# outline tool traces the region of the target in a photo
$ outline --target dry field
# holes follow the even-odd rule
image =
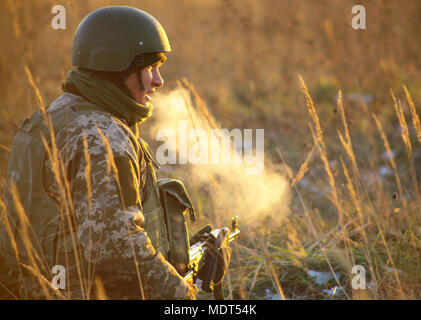
[[[163,174],[184,180],[198,211],[199,225],[191,225],[192,232],[208,222],[218,226],[229,223],[232,215],[240,216],[241,237],[234,243],[230,270],[224,283],[227,298],[251,299],[421,299],[421,196],[420,192],[421,160],[421,128],[419,119],[421,102],[421,2],[414,0],[395,1],[383,0],[360,1],[367,11],[367,30],[354,30],[351,26],[353,1],[269,0],[146,0],[142,1],[52,0],[0,0],[0,191],[3,196],[11,141],[20,123],[43,105],[48,106],[60,93],[60,84],[69,69],[73,34],[82,17],[92,10],[105,5],[127,4],[149,12],[159,20],[167,31],[173,49],[161,70],[166,83],[156,101],[157,111],[141,130],[154,150],[161,144],[156,139],[157,127],[165,116],[175,117],[170,106],[179,102],[178,96],[184,96],[186,121],[208,128],[264,129],[266,176],[259,178],[251,178],[231,168],[209,168],[205,165],[175,165],[162,167]],[[67,10],[67,29],[55,31],[51,26],[51,7],[61,3]],[[354,265],[362,265],[366,271],[366,289],[352,289]],[[210,299],[211,295],[200,293],[199,298]]]

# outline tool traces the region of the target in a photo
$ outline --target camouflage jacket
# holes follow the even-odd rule
[[[84,298],[97,287],[99,279],[109,299],[140,298],[142,287],[148,299],[185,299],[189,285],[161,253],[156,251],[144,228],[145,218],[142,210],[142,201],[148,191],[147,184],[147,168],[146,157],[142,143],[137,133],[132,131],[126,124],[106,111],[94,110],[85,110],[72,119],[66,126],[55,133],[55,140],[71,194],[71,211],[74,212],[77,249],[81,251],[80,256],[83,260],[78,268],[74,265],[67,269],[70,283],[73,287],[84,287],[84,293],[79,290],[69,291],[71,298]],[[59,204],[62,199],[61,191],[53,163],[47,158],[44,163],[44,187],[50,197]],[[74,94],[64,93],[47,108],[47,112],[52,114],[60,108],[70,108],[87,103],[84,99]],[[58,250],[72,255],[75,245],[68,236],[67,241],[58,242]],[[88,282],[87,286],[79,285],[81,277]]]

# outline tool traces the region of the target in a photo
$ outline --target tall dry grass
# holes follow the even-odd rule
[[[266,298],[267,289],[281,298],[314,299],[333,298],[322,289],[337,287],[334,297],[353,299],[421,299],[421,242],[419,189],[421,128],[419,119],[421,67],[419,36],[421,4],[415,1],[363,1],[368,13],[367,31],[355,31],[350,28],[352,1],[268,1],[203,0],[170,2],[148,0],[123,2],[150,12],[160,20],[169,35],[174,50],[162,70],[168,89],[177,88],[179,79],[189,91],[196,108],[210,128],[265,128],[266,149],[275,158],[279,149],[279,167],[290,166],[296,174],[291,175],[294,197],[290,214],[279,224],[266,219],[242,225],[242,233],[247,235],[235,244],[229,277],[225,288],[231,298],[252,299]],[[72,1],[63,3],[68,10],[68,28],[64,32],[51,29],[51,7],[59,1],[1,1],[0,110],[0,169],[2,194],[12,138],[20,123],[38,109],[42,109],[59,94],[58,85],[70,67],[71,40],[78,23],[85,14],[99,6],[124,3],[120,1]],[[32,272],[47,298],[66,298],[66,294],[50,287],[51,269],[31,241],[31,229],[25,212],[18,210],[25,242],[24,249],[31,262],[22,266],[21,272]],[[62,229],[73,226],[74,209],[62,159],[53,141],[52,148],[46,145],[60,191]],[[95,287],[98,299],[107,298],[100,279],[94,278],[95,263],[84,266],[78,263],[79,288],[83,298],[91,298]],[[212,204],[201,186],[193,184],[188,186],[204,222],[223,223],[230,215],[212,214]],[[369,289],[355,290],[351,288],[352,268],[357,263],[367,268]],[[306,273],[310,270],[329,271],[334,279],[323,287],[316,284]],[[1,220],[5,225],[19,261],[20,255],[2,202],[0,202]],[[176,166],[170,175],[187,178],[188,172]],[[113,164],[112,153],[108,153],[110,176],[118,177]],[[223,188],[223,184],[210,175],[209,182],[215,188]],[[80,262],[82,253],[76,249],[72,258]],[[88,166],[85,173],[88,187],[91,191]],[[72,237],[70,245],[78,249],[77,238]],[[242,202],[240,195],[233,195],[232,201]],[[142,132],[147,137],[149,126],[147,122]],[[90,163],[89,153],[84,152],[85,160]],[[364,101],[364,94],[370,94],[371,99]],[[19,196],[15,192],[15,201],[19,205]]]

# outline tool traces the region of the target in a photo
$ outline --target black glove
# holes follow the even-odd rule
[[[217,238],[211,243],[209,243],[209,249],[207,251],[199,268],[198,274],[198,278],[202,280],[202,289],[207,292],[213,292],[215,287],[221,285],[229,266],[230,259],[232,250],[228,245],[228,240],[229,232],[230,231],[226,230],[221,232]]]
[[[194,234],[190,240],[190,246],[191,246],[200,241],[201,239],[202,241],[202,236],[211,232],[213,229],[212,225],[209,224],[205,226],[204,227]]]

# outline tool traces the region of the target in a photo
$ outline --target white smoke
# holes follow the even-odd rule
[[[155,152],[160,163],[168,163],[162,167],[171,166],[179,179],[185,182],[187,188],[199,187],[206,192],[206,196],[212,203],[216,216],[238,215],[242,221],[252,222],[269,214],[273,218],[280,218],[288,213],[289,199],[289,185],[288,180],[279,169],[275,169],[264,156],[263,130],[239,129],[233,129],[221,130],[213,125],[214,121],[208,113],[200,112],[198,108],[193,107],[188,90],[180,88],[166,94],[157,94],[154,98],[154,117],[157,121],[151,129],[152,137],[161,143]],[[251,135],[255,138],[254,148],[251,142]]]

